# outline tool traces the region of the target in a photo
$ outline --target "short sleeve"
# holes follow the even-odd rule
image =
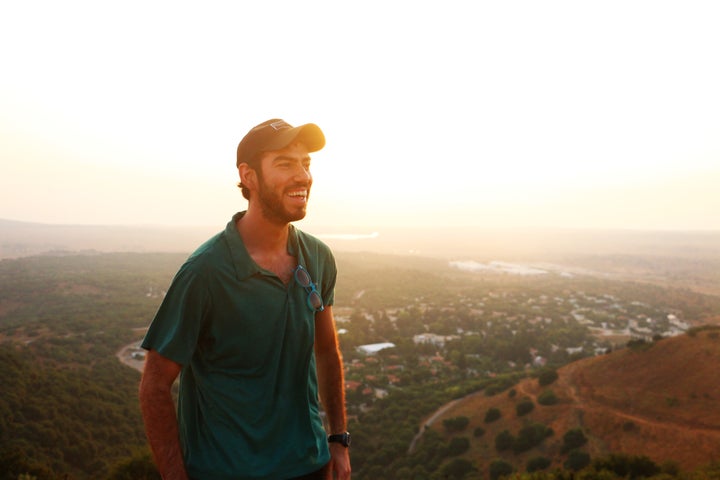
[[[207,283],[201,274],[197,272],[192,263],[185,263],[176,275],[150,326],[142,344],[143,349],[155,350],[162,355],[182,365],[188,364],[192,358],[201,333],[205,314],[209,308],[210,302]]]

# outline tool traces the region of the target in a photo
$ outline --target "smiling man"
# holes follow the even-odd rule
[[[235,214],[224,230],[199,247],[179,270],[142,343],[148,353],[140,388],[140,402],[147,434],[155,461],[164,479],[230,480],[253,479],[277,480],[296,479],[330,479],[334,471],[340,480],[350,479],[349,436],[346,429],[342,363],[332,310],[336,272],[334,257],[326,245],[290,224],[305,217],[312,183],[309,154],[325,147],[325,137],[314,123],[295,127],[275,118],[252,128],[237,146],[237,164],[242,194],[248,201],[248,210]],[[179,374],[180,386],[176,413],[171,388]]]

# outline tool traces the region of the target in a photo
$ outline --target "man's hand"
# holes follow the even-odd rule
[[[331,456],[331,471],[335,473],[337,480],[351,480],[351,470],[349,454],[349,449],[338,443],[330,443],[329,445]]]

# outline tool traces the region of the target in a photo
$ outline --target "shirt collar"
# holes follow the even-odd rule
[[[248,278],[257,273],[261,272],[260,268],[250,256],[238,231],[236,226],[239,219],[246,214],[246,210],[235,214],[226,226],[225,233],[238,280],[242,280]],[[297,229],[290,223],[287,249],[289,253],[297,259],[300,264],[304,263],[298,243]]]

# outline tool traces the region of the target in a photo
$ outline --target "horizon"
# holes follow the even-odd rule
[[[618,227],[581,226],[577,227],[530,225],[494,226],[450,224],[429,225],[409,224],[373,226],[369,225],[335,225],[319,223],[309,223],[305,220],[290,222],[295,226],[316,236],[322,236],[344,241],[377,239],[383,231],[404,230],[435,230],[439,229],[460,230],[468,230],[491,233],[496,232],[528,231],[567,232],[590,233],[599,231],[631,234],[635,233],[700,234],[720,234],[720,228],[700,228],[678,229]],[[0,217],[0,222],[12,223],[33,226],[90,228],[94,227],[103,228],[160,229],[214,229],[219,231],[225,225],[168,223],[67,223],[32,221]]]
[[[312,228],[295,224],[299,228],[319,238],[338,254],[357,252],[455,260],[498,261],[538,261],[563,262],[570,258],[624,255],[710,261],[720,260],[720,231],[680,231],[624,230],[524,228],[496,228],[461,226],[442,228],[430,226],[412,226],[402,225],[363,230],[362,226],[354,229],[342,226],[331,226]],[[19,222],[0,218],[0,259],[58,253],[109,252],[132,252],[136,253],[169,252],[190,254],[208,239],[223,230],[223,226],[78,225]]]
[[[630,2],[612,1],[596,5],[565,1],[488,4],[426,2],[364,3],[363,8],[322,0],[300,5],[289,1],[250,5],[223,1],[196,8],[162,1],[108,5],[84,0],[44,4],[42,16],[31,1],[0,6],[0,40],[14,48],[0,52],[5,66],[0,88],[0,218],[53,225],[222,226],[247,204],[236,187],[235,149],[247,130],[269,118],[282,118],[292,124],[317,123],[327,136],[327,147],[313,154],[313,185],[307,218],[300,223],[310,232],[327,226],[375,231],[384,228],[437,228],[704,231],[720,231],[720,89],[720,71],[712,61],[720,44],[720,5],[709,1]],[[290,44],[305,55],[281,55]]]

